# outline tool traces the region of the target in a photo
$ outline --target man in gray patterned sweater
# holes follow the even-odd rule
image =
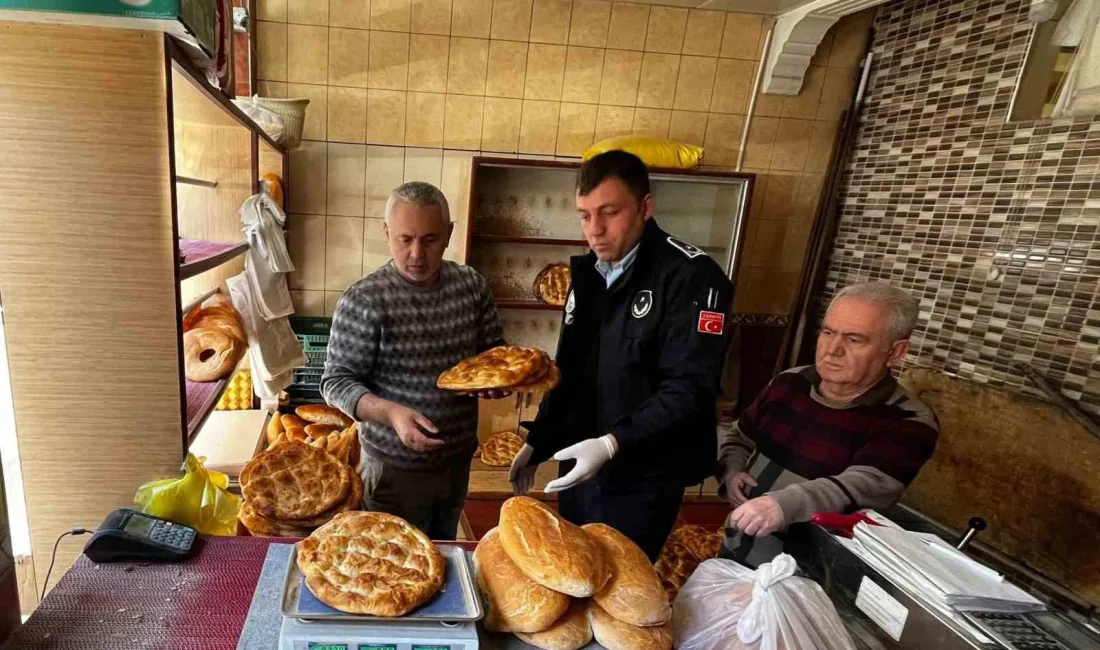
[[[442,260],[453,230],[446,197],[429,183],[411,182],[398,187],[387,200],[384,226],[392,261],[348,288],[337,304],[333,318],[321,391],[327,402],[360,422],[361,463],[359,469],[364,482],[365,509],[399,515],[435,539],[454,539],[467,492],[471,459],[477,445],[477,397],[500,397],[496,392],[467,397],[436,388],[436,376],[462,359],[502,343],[502,329],[493,297],[484,278],[473,268]]]

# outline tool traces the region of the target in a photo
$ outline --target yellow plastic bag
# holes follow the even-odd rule
[[[584,153],[582,158],[586,161],[599,154],[614,150],[623,150],[638,156],[647,166],[680,169],[690,169],[699,165],[705,152],[702,147],[659,138],[629,135],[605,139],[591,146]]]
[[[228,476],[222,473],[206,469],[200,460],[189,453],[186,460],[186,472],[183,477],[158,480],[144,484],[136,492],[134,500],[139,505],[142,512],[194,528],[203,534],[232,536],[237,532],[237,519],[241,504],[241,500],[227,491]]]

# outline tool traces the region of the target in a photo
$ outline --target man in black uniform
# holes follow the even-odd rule
[[[687,486],[700,482],[713,471],[717,452],[715,406],[730,329],[726,321],[732,286],[720,267],[701,250],[666,234],[652,218],[654,203],[645,166],[636,156],[615,150],[591,158],[578,171],[577,208],[591,253],[571,258],[572,285],[566,303],[556,359],[562,374],[561,383],[544,400],[534,422],[526,423],[528,439],[509,471],[514,490],[521,494],[529,491],[537,465],[552,456],[561,462],[559,478],[546,486],[546,492],[561,492],[558,506],[563,517],[577,524],[603,522],[623,532],[655,560],[673,526]]]

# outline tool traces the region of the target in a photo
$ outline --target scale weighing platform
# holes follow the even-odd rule
[[[482,604],[477,594],[469,559],[459,546],[438,545],[446,563],[444,586],[432,600],[404,617],[391,619],[340,612],[317,600],[306,586],[296,564],[296,547],[288,544],[271,544],[238,645],[238,650],[426,650],[480,650],[476,623],[483,615]]]

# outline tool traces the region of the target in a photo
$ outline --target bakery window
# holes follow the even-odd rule
[[[1098,114],[1100,110],[1100,22],[1100,3],[1095,0],[1034,0],[1029,17],[1034,23],[1026,61],[1018,81],[1009,117],[1010,121],[1016,121]]]

